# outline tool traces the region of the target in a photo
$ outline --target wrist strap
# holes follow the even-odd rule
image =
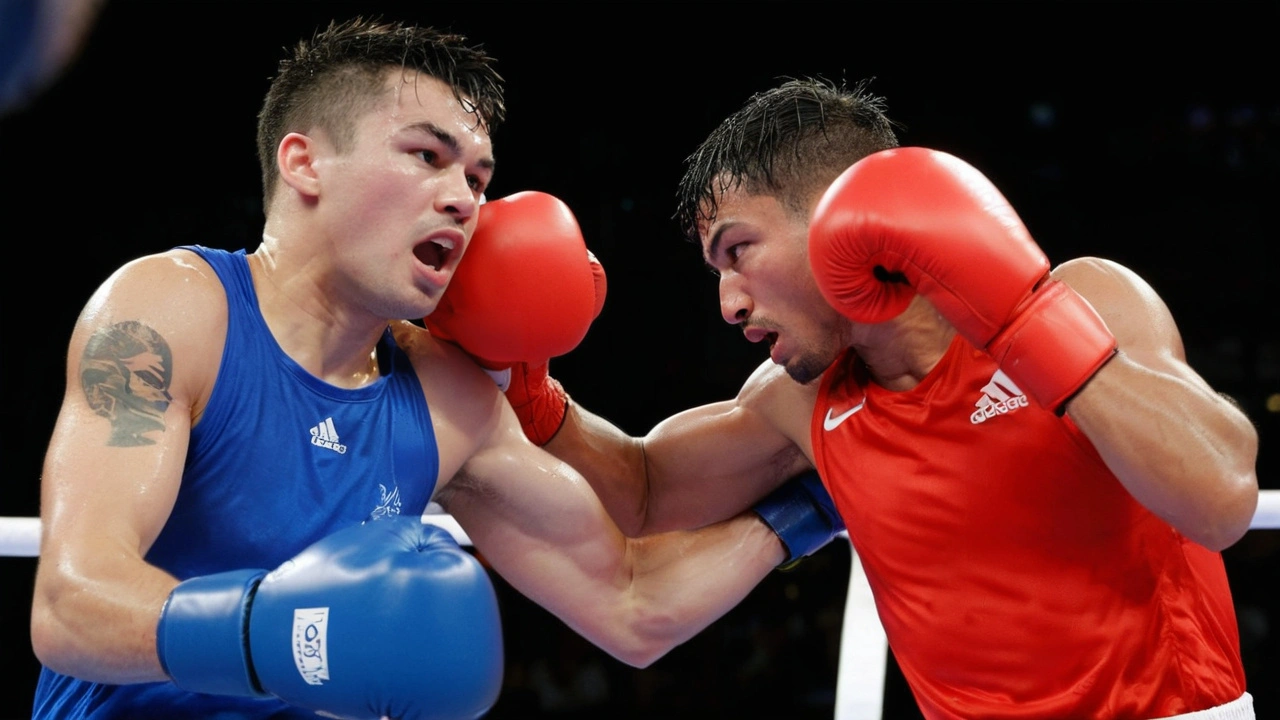
[[[1051,280],[1042,286],[1019,312],[1017,318],[988,344],[987,351],[1013,381],[1042,407],[1056,412],[1117,352],[1116,340],[1092,306],[1080,295],[1061,281]]]
[[[549,361],[537,363],[521,363],[505,370],[505,385],[502,375],[491,375],[502,389],[518,417],[527,438],[541,447],[553,438],[562,426],[567,413],[569,398],[559,381],[548,375]]]
[[[800,559],[811,554],[824,546],[846,528],[830,496],[816,471],[808,471],[789,480],[756,504],[753,509],[778,536],[789,554],[780,568],[786,569]]]
[[[253,596],[266,570],[238,570],[192,578],[181,583],[171,592],[163,608],[157,629],[156,646],[161,666],[176,686],[188,691],[222,695],[265,697],[254,673],[248,647],[248,620]]]

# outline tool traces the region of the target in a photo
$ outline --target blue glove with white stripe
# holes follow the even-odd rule
[[[413,517],[395,516],[342,530],[316,543],[269,574],[261,570],[233,571],[189,579],[176,586],[165,604],[157,630],[157,649],[162,667],[178,687],[195,692],[275,698],[331,717],[416,719],[478,718],[492,707],[501,689],[503,668],[501,628],[495,591],[483,566],[444,530]]]

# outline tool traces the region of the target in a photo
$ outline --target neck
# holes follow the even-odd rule
[[[387,324],[385,320],[357,312],[334,297],[334,292],[312,265],[295,268],[289,267],[287,254],[281,252],[269,238],[264,238],[263,245],[248,257],[261,313],[276,342],[287,355],[313,376],[337,387],[354,388],[369,384],[380,376],[376,354],[377,345]]]
[[[918,295],[904,312],[892,320],[874,325],[862,326],[859,336],[852,345],[867,368],[875,383],[893,391],[910,390],[920,383],[940,362],[956,333],[955,328],[948,322],[928,303]]]

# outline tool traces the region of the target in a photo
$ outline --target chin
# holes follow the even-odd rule
[[[824,357],[813,354],[803,354],[793,358],[785,364],[784,370],[793,380],[803,385],[807,385],[820,378],[825,371],[838,356]]]
[[[401,319],[413,321],[422,319],[429,315],[436,310],[437,306],[436,302],[426,302],[418,301],[394,303],[387,307],[385,315],[390,319]]]
[[[788,376],[802,385],[810,383],[822,375],[822,369],[816,371],[809,365],[800,361],[787,364],[784,369]]]

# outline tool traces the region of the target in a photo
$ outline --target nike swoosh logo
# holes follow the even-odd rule
[[[839,415],[832,417],[832,408],[829,408],[823,423],[824,430],[831,431],[836,428],[848,418],[862,409],[865,405],[865,397],[861,402],[847,410]]]

